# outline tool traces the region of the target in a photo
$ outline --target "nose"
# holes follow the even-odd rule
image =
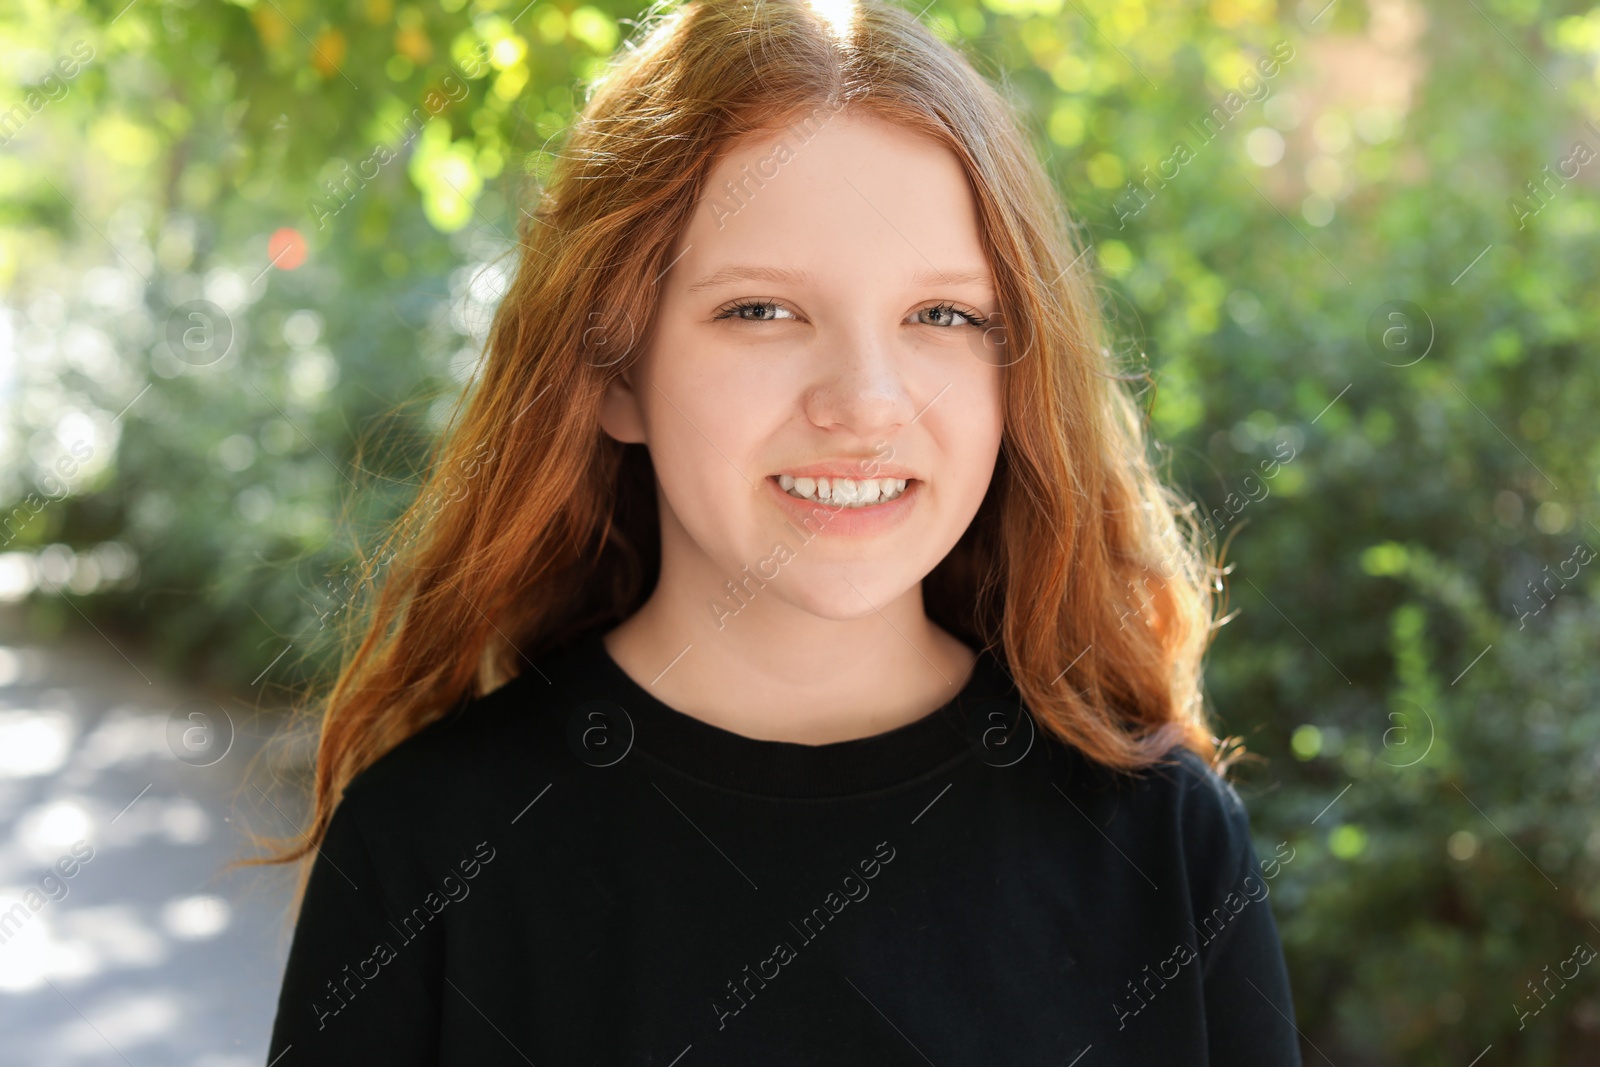
[[[846,430],[863,439],[881,436],[907,425],[915,415],[915,402],[905,377],[908,361],[892,338],[865,324],[858,323],[817,341],[822,351],[816,379],[806,392],[803,405],[810,421],[819,428]]]

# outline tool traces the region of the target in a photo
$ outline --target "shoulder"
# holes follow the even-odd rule
[[[1162,762],[1147,772],[1162,781],[1170,801],[1181,809],[1186,819],[1197,821],[1196,830],[1215,823],[1233,824],[1249,822],[1247,808],[1234,785],[1210,766],[1205,760],[1190,749],[1180,746],[1169,752]]]
[[[464,699],[392,747],[356,775],[347,786],[340,806],[351,805],[365,828],[376,829],[375,823],[416,828],[478,811],[486,815],[532,798],[522,796],[531,783],[543,784],[571,771],[574,760],[563,758],[564,717],[560,714],[566,695],[531,668],[491,692]]]
[[[1235,786],[1190,749],[1180,748],[1169,753],[1164,764],[1150,769],[1147,781],[1173,837],[1192,907],[1197,915],[1208,914],[1214,906],[1243,885],[1247,891],[1260,870],[1248,809]]]
[[[1168,756],[1174,765],[1167,770],[1173,780],[1171,802],[1176,806],[1178,821],[1184,840],[1186,853],[1192,867],[1223,867],[1225,876],[1231,876],[1246,859],[1251,846],[1250,818],[1246,805],[1234,786],[1191,750],[1180,747]]]
[[[1249,812],[1235,787],[1194,751],[1178,745],[1157,762],[1133,774],[1120,774],[1093,763],[1079,753],[1067,763],[1069,778],[1078,781],[1077,794],[1106,810],[1105,824],[1117,826],[1183,866],[1192,882],[1232,878],[1249,860],[1252,848]]]

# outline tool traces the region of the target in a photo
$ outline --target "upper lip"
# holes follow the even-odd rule
[[[874,456],[857,460],[835,460],[781,468],[773,477],[783,474],[799,477],[857,480],[872,478],[887,478],[915,480],[916,475],[901,464],[879,462]]]

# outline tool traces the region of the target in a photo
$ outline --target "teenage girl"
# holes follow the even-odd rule
[[[1111,359],[1088,263],[1011,103],[911,14],[882,1],[696,0],[653,10],[593,89],[522,229],[515,279],[496,314],[482,374],[440,445],[430,482],[382,551],[384,583],[333,688],[323,699],[310,831],[274,859],[301,861],[305,879],[268,1057],[276,1064],[1035,1065],[1294,1065],[1300,1063],[1285,963],[1245,807],[1223,776],[1238,747],[1210,730],[1200,688],[1217,571],[1184,507],[1151,468],[1139,410]]]

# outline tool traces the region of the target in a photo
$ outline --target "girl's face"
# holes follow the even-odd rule
[[[991,481],[1002,435],[1001,368],[1006,359],[995,328],[997,293],[980,240],[975,203],[959,161],[945,146],[873,116],[822,110],[777,133],[750,134],[719,159],[695,213],[671,252],[652,336],[636,364],[612,386],[602,406],[602,426],[614,439],[647,444],[657,476],[662,519],[662,590],[705,598],[708,621],[740,607],[723,584],[731,580],[754,611],[794,608],[831,620],[859,619],[914,591],[969,527]],[[836,506],[852,490],[880,502],[852,510]],[[788,490],[817,494],[827,477],[830,501],[801,500]]]

